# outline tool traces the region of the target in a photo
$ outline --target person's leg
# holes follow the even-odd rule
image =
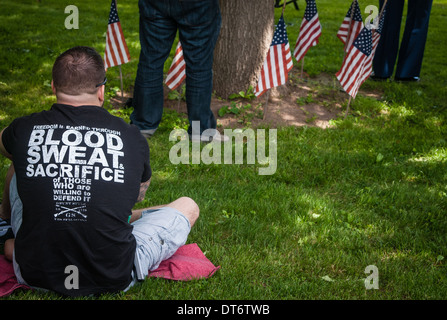
[[[379,43],[376,50],[373,62],[374,77],[383,79],[391,77],[393,73],[399,47],[400,28],[404,4],[405,0],[393,0],[387,2],[384,25]],[[382,7],[384,1],[380,0],[380,7]]]
[[[14,238],[6,240],[6,241],[4,245],[4,254],[6,259],[10,261],[13,261],[14,245]]]
[[[167,207],[173,208],[177,210],[183,214],[188,220],[190,224],[191,228],[194,225],[197,220],[199,216],[200,211],[198,206],[196,202],[190,198],[188,197],[182,197],[167,205]]]
[[[173,15],[178,24],[179,32],[179,39],[182,45],[186,66],[186,102],[190,126],[187,133],[192,134],[192,121],[200,121],[200,134],[207,129],[216,129],[216,119],[210,107],[213,82],[213,77],[212,68],[213,64],[214,48],[220,31],[221,23],[221,16],[218,0],[198,1],[187,1],[171,0],[175,5],[176,11]]]
[[[140,40],[141,48],[132,104],[134,109],[130,117],[131,123],[137,126],[144,133],[153,134],[158,127],[162,117],[164,96],[163,95],[163,72],[164,64],[169,54],[176,34],[177,28],[176,23],[169,16],[169,5],[165,1],[147,0],[139,0],[140,20]]]
[[[186,197],[182,197],[166,205],[163,205],[146,208],[133,210],[132,215],[129,222],[132,223],[141,218],[143,212],[145,211],[159,209],[165,207],[170,207],[175,209],[182,213],[189,221],[191,228],[195,223],[199,216],[200,211],[198,206],[195,201],[190,198]]]
[[[136,251],[134,265],[137,279],[142,280],[148,275],[149,271],[154,270],[159,266],[161,262],[171,257],[179,248],[185,244],[192,226],[199,216],[199,209],[196,203],[191,199],[186,197],[182,197],[165,206],[160,206],[155,209],[139,210],[134,213],[133,218],[136,219],[132,224],[133,228],[132,234],[134,235],[136,242]],[[142,216],[138,219],[138,215]]]
[[[408,10],[404,32],[400,49],[395,78],[396,80],[403,79],[412,79],[417,80],[420,74],[429,25],[429,21],[432,4],[432,0],[410,0],[408,3]]]

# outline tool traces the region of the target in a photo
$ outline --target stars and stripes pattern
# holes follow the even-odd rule
[[[315,0],[306,0],[307,3],[302,22],[300,28],[300,32],[296,44],[294,52],[294,56],[298,62],[302,59],[310,48],[317,45],[320,37],[322,28],[319,19],[316,5]]]
[[[372,51],[370,55],[367,59],[365,63],[365,70],[363,76],[360,81],[361,84],[368,79],[372,72],[372,65],[376,50],[381,36],[386,12],[386,8],[384,8],[383,12],[380,17],[377,18],[381,20],[379,20],[378,27],[372,31]]]
[[[365,68],[365,64],[372,51],[372,33],[368,28],[364,27],[361,31],[346,55],[341,68],[336,74],[336,76],[344,90],[353,98],[355,97],[362,82],[361,82],[364,76]]]
[[[275,29],[275,30],[273,39],[259,75],[258,76],[258,82],[254,92],[256,97],[260,96],[269,89],[286,83],[288,78],[288,73],[293,68],[293,64],[286,29],[286,28],[282,14]]]
[[[176,89],[184,80],[187,77],[185,72],[186,66],[183,55],[183,51],[180,40],[177,45],[174,57],[166,78],[165,82],[168,87],[172,90]]]
[[[354,0],[343,21],[337,33],[337,37],[345,44],[345,51],[348,52],[351,45],[363,28],[364,26],[359,5],[357,0]],[[352,14],[352,20],[350,19]]]
[[[130,56],[124,36],[122,30],[116,7],[116,1],[112,0],[111,4],[111,8],[109,16],[108,25],[106,36],[106,44],[104,57],[105,63],[105,69],[126,63],[130,60]]]

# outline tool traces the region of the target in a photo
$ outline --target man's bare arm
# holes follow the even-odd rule
[[[9,159],[13,160],[12,159],[12,155],[8,152],[6,150],[4,146],[2,141],[2,137],[4,129],[3,129],[0,134],[0,153]]]
[[[151,177],[149,180],[140,184],[140,190],[139,195],[137,199],[137,202],[140,202],[144,200],[146,193],[147,190],[150,184],[151,180]]]

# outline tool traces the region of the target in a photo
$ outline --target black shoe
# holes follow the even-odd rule
[[[420,81],[420,78],[419,77],[415,77],[401,78],[397,78],[396,76],[395,81],[402,82],[416,82]]]

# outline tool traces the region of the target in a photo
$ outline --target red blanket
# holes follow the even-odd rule
[[[172,257],[162,262],[157,269],[149,273],[148,277],[160,277],[168,279],[185,281],[194,279],[207,278],[213,275],[220,267],[220,266],[215,267],[206,257],[196,243],[180,247]]]
[[[10,294],[18,288],[22,288],[29,289],[29,287],[18,283],[13,269],[13,264],[2,255],[0,255],[0,297],[6,296]]]
[[[196,243],[181,246],[172,257],[162,262],[157,269],[149,273],[148,277],[159,277],[167,279],[182,281],[211,277],[221,266],[214,266],[203,253]],[[5,259],[4,255],[0,255],[0,297],[7,296],[17,289],[21,288],[26,289],[30,289],[28,286],[19,284],[18,283],[13,270],[13,266],[11,262]]]

